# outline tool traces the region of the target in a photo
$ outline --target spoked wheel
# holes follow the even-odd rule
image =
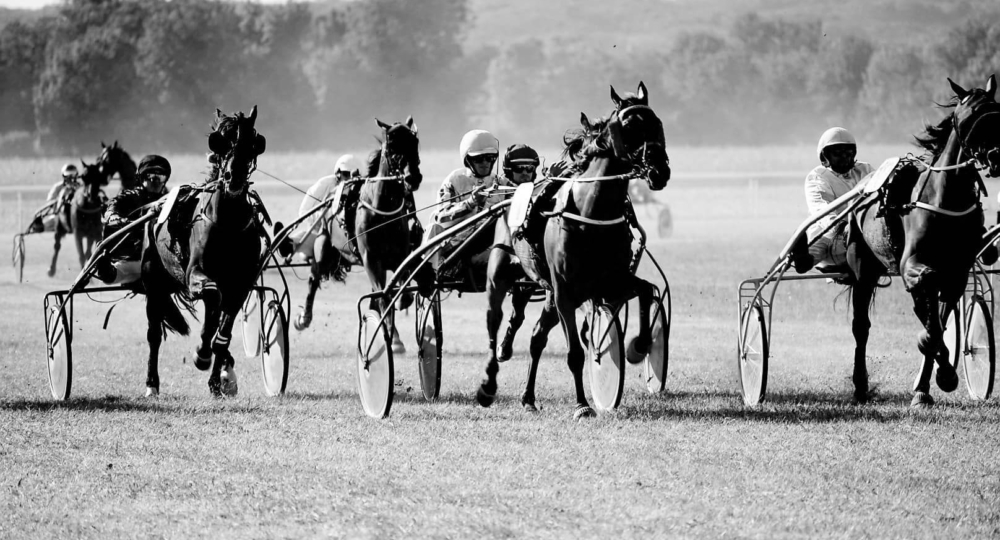
[[[415,325],[418,348],[418,366],[423,396],[428,400],[434,400],[439,396],[441,377],[441,362],[443,337],[441,323],[440,298],[440,292],[435,292],[432,298],[426,301],[418,295]]]
[[[394,372],[390,333],[391,315],[385,321],[380,323],[381,317],[378,311],[370,310],[362,316],[357,364],[359,387],[359,392],[364,410],[370,417],[385,418],[389,414],[393,399]]]
[[[658,393],[663,391],[666,383],[668,368],[670,320],[669,313],[669,308],[657,302],[653,307],[653,314],[650,349],[644,363],[644,376],[648,390],[652,393]],[[666,304],[669,306],[669,297]]]
[[[763,400],[766,390],[768,359],[768,348],[766,326],[763,310],[759,304],[755,303],[744,310],[740,323],[740,347],[738,361],[738,365],[743,398],[746,405],[753,407],[759,404]]]
[[[953,309],[949,310],[945,319],[945,325],[943,333],[943,339],[948,351],[948,359],[952,366],[957,369],[959,361],[962,355],[962,340],[960,320],[957,314],[959,313],[959,305],[956,305]]]
[[[262,376],[266,393],[270,396],[282,395],[285,391],[287,382],[289,363],[289,351],[288,330],[286,316],[278,300],[271,300],[268,304],[263,321],[263,349],[261,357]]]
[[[47,351],[47,366],[50,391],[54,399],[62,401],[67,400],[70,396],[72,380],[72,362],[71,331],[66,312],[60,313],[61,303],[47,307],[46,317]]]
[[[963,339],[963,362],[967,387],[971,397],[977,400],[987,400],[991,395],[993,389],[995,370],[995,343],[991,316],[986,303],[981,296],[975,295],[969,301],[965,311]]]
[[[12,263],[18,284],[23,282],[23,274],[25,262],[25,251],[23,234],[18,234],[14,236],[13,243]]]
[[[251,291],[246,300],[240,315],[239,314],[243,335],[243,341],[244,351],[247,358],[254,358],[261,354],[262,346],[262,335],[261,331],[262,317],[261,309],[262,295],[260,291],[255,289]]]
[[[612,410],[620,405],[624,388],[625,372],[625,353],[620,324],[614,312],[607,306],[601,305],[594,310],[589,331],[587,351],[587,363],[590,368],[591,393],[596,407],[601,410]]]

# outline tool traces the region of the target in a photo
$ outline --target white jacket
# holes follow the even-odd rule
[[[825,210],[829,204],[855,187],[863,178],[872,173],[874,169],[868,163],[858,161],[852,169],[845,174],[841,175],[824,166],[818,166],[807,175],[804,186],[806,203],[811,217]],[[834,217],[835,213],[832,213],[817,223],[816,227],[825,228]]]

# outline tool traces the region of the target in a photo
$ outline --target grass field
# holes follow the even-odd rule
[[[674,214],[674,234],[650,242],[670,281],[674,308],[667,392],[656,397],[645,392],[640,369],[630,369],[622,408],[583,424],[572,421],[573,394],[561,334],[553,332],[539,372],[539,415],[520,410],[530,326],[539,309],[532,305],[511,361],[501,365],[499,401],[485,410],[473,402],[486,354],[485,299],[480,295],[451,296],[443,306],[445,353],[440,401],[426,403],[419,392],[411,315],[398,318],[410,354],[396,360],[396,400],[389,420],[365,418],[354,388],[355,299],[369,289],[361,273],[320,291],[312,329],[291,335],[292,365],[285,397],[265,397],[257,364],[237,353],[241,395],[220,401],[207,396],[207,376],[190,365],[193,338],[169,337],[161,352],[161,398],[143,399],[146,348],[143,302],[132,298],[114,308],[107,331],[101,329],[109,305],[77,299],[73,398],[56,404],[48,396],[41,305],[44,292],[66,285],[75,276],[74,257],[65,250],[56,279],[44,278],[50,238],[29,237],[26,284],[14,284],[11,271],[0,273],[0,463],[0,538],[208,537],[219,538],[545,537],[906,538],[979,537],[1000,535],[999,408],[996,401],[973,403],[962,386],[953,395],[934,391],[939,406],[924,413],[909,410],[909,388],[917,368],[916,320],[900,283],[879,293],[874,312],[868,364],[877,399],[861,407],[850,400],[851,339],[849,313],[839,287],[819,281],[783,285],[776,299],[768,401],[757,410],[745,409],[738,394],[735,347],[737,282],[763,272],[804,216],[800,180],[733,181],[713,179],[710,172],[808,171],[814,158],[810,148],[743,150],[672,150],[675,179],[660,196]],[[262,157],[260,168],[286,179],[314,178],[332,156]],[[301,197],[289,189],[267,186],[263,196],[275,218],[292,218]],[[424,153],[426,181],[417,202],[427,204],[452,155]],[[638,210],[652,232],[657,207]],[[294,303],[302,302],[304,282],[292,279]],[[863,156],[876,163],[891,152]],[[95,301],[113,301],[116,295],[95,295]]]

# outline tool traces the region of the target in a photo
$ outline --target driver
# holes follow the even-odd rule
[[[46,204],[38,210],[32,224],[31,229],[36,232],[56,230],[56,224],[67,203],[71,198],[79,184],[79,173],[77,167],[71,163],[66,163],[61,170],[61,180],[53,184],[46,197]]]
[[[298,225],[295,231],[289,235],[291,246],[280,248],[284,255],[292,255],[292,246],[308,260],[313,259],[331,246],[331,231],[343,237],[345,231],[337,224],[333,223],[336,208],[330,207],[313,215]],[[344,154],[336,162],[333,174],[321,178],[309,188],[300,206],[298,216],[303,215],[334,194],[337,187],[342,183],[351,179],[360,177],[360,169],[353,154]],[[338,239],[338,244],[347,244],[346,237]],[[338,250],[344,252],[344,245],[337,245]],[[348,247],[347,252],[352,251]]]
[[[171,167],[166,159],[158,155],[147,155],[140,161],[137,171],[137,178],[140,183],[140,187],[122,191],[110,202],[104,215],[104,238],[108,237],[139,218],[146,206],[162,197],[167,191],[165,186],[171,173]],[[125,283],[137,280],[140,276],[140,257],[143,238],[142,234],[131,234],[100,259],[95,269],[96,278],[108,284]]]
[[[821,213],[829,204],[855,187],[860,180],[873,172],[873,167],[868,163],[856,160],[857,146],[855,137],[843,127],[833,127],[824,132],[818,142],[817,149],[818,158],[821,163],[806,176],[804,187],[806,203],[811,216]],[[793,250],[792,261],[798,273],[804,273],[819,263],[825,266],[841,266],[847,262],[846,221],[832,228],[814,241],[807,251],[803,249]],[[830,214],[817,222],[813,227],[813,231],[819,231],[829,226],[835,216]]]

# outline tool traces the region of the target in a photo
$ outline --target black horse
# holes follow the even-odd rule
[[[131,189],[137,187],[136,178],[136,165],[127,152],[121,147],[117,141],[114,141],[112,145],[108,146],[102,141],[101,143],[102,149],[97,162],[101,172],[104,176],[105,180],[105,184],[117,174],[119,176],[123,190]]]
[[[931,407],[930,378],[935,361],[937,365],[936,383],[945,392],[953,391],[958,385],[958,376],[948,360],[943,341],[943,314],[955,306],[965,290],[970,270],[981,247],[984,219],[980,197],[984,189],[978,169],[987,168],[991,177],[1000,176],[1000,105],[995,101],[996,79],[991,75],[985,89],[966,90],[948,79],[956,95],[944,107],[954,110],[937,125],[930,125],[916,138],[917,144],[931,154],[929,163],[915,160],[898,172],[888,187],[888,194],[860,207],[852,215],[848,260],[853,278],[853,332],[856,342],[853,378],[856,400],[868,400],[868,375],[865,356],[870,324],[869,310],[878,280],[888,272],[899,272],[907,290],[912,296],[915,313],[924,327],[918,339],[918,348],[923,355],[923,363],[915,384],[911,406]]]
[[[172,296],[185,308],[198,298],[205,303],[205,317],[201,333],[201,343],[196,352],[195,366],[202,370],[213,367],[208,383],[212,395],[236,395],[237,389],[233,359],[229,349],[234,320],[257,279],[264,230],[260,218],[261,209],[249,189],[249,177],[256,167],[256,159],[265,151],[265,138],[254,129],[257,112],[256,105],[247,117],[241,112],[229,115],[217,111],[217,118],[209,138],[209,148],[218,159],[209,181],[203,186],[190,190],[187,197],[179,201],[164,223],[151,228],[144,245],[141,283],[147,297],[148,341],[150,349],[148,362],[147,395],[155,395],[159,392],[158,352],[165,327],[186,334],[187,325]]]

